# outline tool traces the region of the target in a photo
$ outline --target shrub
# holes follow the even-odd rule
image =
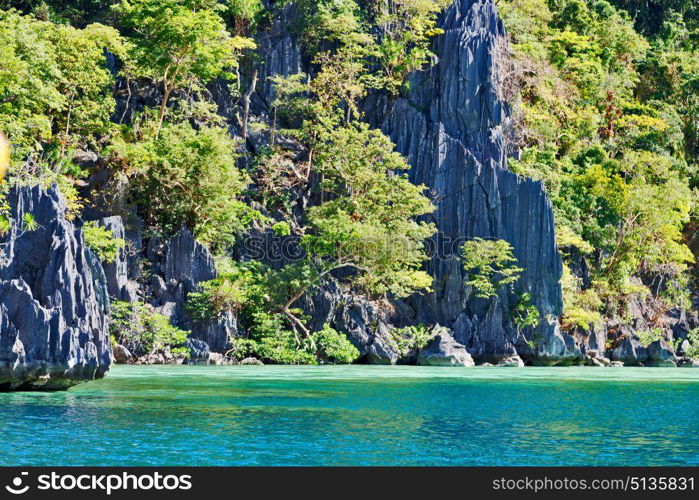
[[[221,247],[233,242],[235,233],[243,228],[257,215],[241,201],[240,196],[248,181],[247,176],[236,167],[236,144],[225,128],[213,126],[196,129],[188,122],[176,124],[165,124],[158,137],[152,131],[153,122],[144,125],[145,130],[138,139],[127,135],[116,139],[110,150],[122,166],[123,170],[130,179],[130,193],[133,201],[139,204],[146,222],[153,231],[173,235],[183,226],[187,226],[200,241],[213,247]]]
[[[349,364],[356,360],[360,354],[356,347],[342,334],[326,325],[322,330],[312,333],[309,337],[301,338],[285,327],[285,318],[280,314],[261,313],[256,314],[255,323],[251,330],[251,338],[237,338],[232,340],[231,354],[239,359],[249,356],[254,356],[266,362],[278,364],[301,364],[314,365],[320,362],[326,363]]]
[[[486,299],[496,297],[499,288],[513,284],[518,280],[523,269],[514,265],[517,261],[512,252],[512,247],[506,240],[487,240],[480,238],[475,238],[465,243],[462,247],[463,264],[464,268],[469,274],[466,284],[474,288],[478,297]]]
[[[401,328],[395,328],[390,331],[390,338],[392,343],[400,357],[404,357],[425,347],[436,335],[440,333],[438,329],[427,327],[422,324],[415,326],[409,326]]]
[[[174,354],[186,354],[186,350],[181,347],[185,342],[189,332],[180,329],[171,325],[166,317],[156,312],[149,306],[142,303],[132,303],[117,301],[111,304],[111,314],[110,333],[114,342],[123,345],[134,355],[140,356],[163,352],[168,350]]]
[[[691,358],[699,358],[699,328],[695,328],[688,333],[687,339],[690,345],[688,349],[685,350],[685,354]]]
[[[536,327],[540,321],[540,314],[537,308],[531,304],[531,295],[528,293],[522,293],[512,311],[512,318],[515,325],[519,330],[527,327]]]
[[[603,304],[596,290],[591,288],[582,291],[582,280],[574,276],[567,265],[563,265],[563,275],[561,281],[564,303],[564,311],[561,321],[562,327],[566,330],[571,330],[575,328],[579,328],[586,331],[593,327],[598,326],[602,321],[602,316],[599,311]]]
[[[102,261],[106,263],[111,263],[115,261],[118,256],[119,250],[125,246],[126,242],[120,238],[115,238],[112,232],[105,228],[98,226],[96,222],[90,221],[83,225],[82,230],[87,247],[91,249],[98,257]]]
[[[320,358],[327,362],[342,364],[349,364],[356,360],[360,354],[357,348],[348,340],[346,336],[338,332],[327,325],[321,330],[313,333],[312,338],[317,348],[317,353]]]
[[[665,339],[665,336],[661,328],[654,328],[653,329],[645,330],[636,332],[636,336],[639,338],[639,342],[644,346],[648,346],[650,344],[655,341]]]
[[[200,284],[200,291],[188,293],[186,309],[192,319],[196,321],[203,321],[213,319],[225,312],[233,312],[241,310],[248,303],[257,299],[261,292],[260,280],[264,272],[264,266],[258,262],[235,262],[227,260],[221,265],[227,271],[217,278]]]

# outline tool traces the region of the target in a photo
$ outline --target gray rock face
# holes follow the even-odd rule
[[[456,0],[443,16],[440,25],[446,32],[434,42],[438,63],[427,71],[417,73],[411,78],[410,93],[390,104],[379,98],[369,99],[368,107],[373,121],[382,126],[411,164],[410,179],[417,184],[425,184],[436,196],[437,210],[432,218],[440,232],[434,241],[435,254],[427,267],[434,279],[435,292],[409,301],[414,310],[413,322],[438,323],[453,329],[456,340],[465,345],[477,359],[499,359],[516,354],[554,364],[580,358],[573,339],[566,339],[555,321],[542,321],[535,331],[525,331],[525,338],[512,327],[509,312],[514,297],[503,294],[495,304],[476,298],[464,282],[465,275],[458,257],[458,249],[465,240],[474,237],[505,239],[510,243],[524,272],[515,292],[528,292],[543,318],[560,316],[562,310],[561,277],[562,265],[556,244],[551,204],[539,182],[521,178],[506,169],[506,144],[502,133],[508,119],[507,107],[498,99],[498,76],[496,70],[496,44],[505,34],[493,0]],[[539,339],[534,349],[527,341]]]
[[[476,366],[471,356],[463,345],[458,343],[447,331],[436,336],[425,348],[421,350],[418,356],[418,364],[426,366],[460,366],[467,367]]]
[[[338,331],[345,333],[350,341],[360,352],[360,359],[371,364],[396,364],[399,359],[399,355],[390,340],[390,326],[387,315],[382,309],[375,304],[363,298],[343,290],[335,280],[331,279],[327,281],[319,291],[312,297],[305,301],[303,307],[307,314],[313,318],[313,330],[320,330],[326,323]]]
[[[229,312],[225,312],[216,319],[211,321],[199,322],[195,322],[191,327],[192,334],[189,337],[200,339],[208,344],[212,352],[224,353],[231,347],[230,339],[238,335],[238,326],[237,319],[233,313]]]
[[[677,359],[675,355],[674,350],[665,340],[657,340],[647,346],[648,359],[647,366],[666,367],[675,367]]]
[[[276,95],[273,82],[268,78],[275,75],[288,76],[303,72],[301,48],[296,38],[292,33],[291,25],[297,14],[293,2],[284,6],[280,15],[275,17],[270,30],[262,34],[262,36],[257,42],[263,58],[262,71],[260,75],[260,86],[258,93],[267,106],[270,106]]]
[[[154,305],[157,311],[170,319],[171,323],[178,327],[192,332],[190,337],[205,342],[212,352],[223,353],[230,348],[230,339],[238,334],[237,319],[232,313],[226,313],[211,321],[191,321],[185,308],[188,293],[198,290],[198,284],[216,278],[217,274],[213,258],[208,250],[196,240],[190,231],[184,228],[164,244],[154,240],[149,241],[148,258],[153,264],[154,273],[149,287],[154,297]]]
[[[47,190],[36,187],[10,191],[8,198],[11,209],[12,229],[0,239],[0,390],[48,390],[63,389],[83,381],[103,377],[111,365],[112,353],[108,330],[109,303],[106,279],[98,258],[86,247],[82,234],[65,217],[66,205],[56,188]],[[33,230],[24,223],[25,214],[32,215],[37,225]]]
[[[118,251],[117,258],[112,263],[103,262],[102,265],[107,281],[107,286],[110,297],[120,301],[135,302],[138,300],[137,289],[137,284],[129,279],[128,260],[127,248],[123,248]],[[99,220],[98,225],[110,231],[115,238],[119,238],[125,241],[127,240],[122,218],[119,215],[105,218]]]
[[[190,355],[187,361],[188,364],[202,364],[204,365],[209,364],[210,354],[210,350],[208,344],[196,338],[188,338],[185,345],[188,350]]]
[[[331,325],[337,330],[345,333],[353,344],[359,349],[361,354],[366,355],[366,361],[372,364],[395,364],[399,357],[388,340],[388,325],[381,320],[382,315],[376,306],[360,298],[350,297],[348,301],[342,304],[336,311]]]
[[[166,282],[177,281],[184,284],[189,292],[196,283],[214,279],[217,275],[213,259],[208,250],[196,240],[189,230],[184,228],[168,241],[164,268]]]
[[[635,337],[624,335],[619,341],[617,346],[609,351],[610,360],[621,362],[625,365],[634,366],[645,364],[648,359],[648,351]]]

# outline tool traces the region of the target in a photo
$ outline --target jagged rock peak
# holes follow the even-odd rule
[[[581,357],[574,341],[561,333],[555,318],[562,313],[562,296],[560,284],[562,265],[556,242],[552,207],[541,183],[520,177],[507,170],[507,147],[503,129],[509,119],[507,104],[499,99],[498,57],[505,32],[493,0],[456,0],[442,16],[440,23],[445,32],[436,39],[433,47],[437,63],[428,70],[416,73],[410,78],[410,92],[390,103],[379,96],[368,101],[367,114],[371,122],[382,126],[411,164],[410,178],[414,183],[426,185],[434,195],[437,209],[433,216],[438,232],[432,247],[435,251],[427,269],[434,278],[434,292],[409,300],[415,316],[401,321],[443,325],[453,330],[455,339],[480,360],[494,361],[517,354],[526,359],[548,363],[570,362]],[[524,271],[513,294],[503,293],[493,304],[478,298],[464,284],[465,273],[459,258],[459,246],[467,239],[475,237],[507,240],[513,247],[515,255]],[[519,332],[511,323],[510,310],[518,294],[528,292],[543,318],[536,331]]]
[[[45,189],[37,186],[12,189],[8,195],[12,223],[9,231],[0,238],[0,390],[30,389],[35,390],[50,390],[63,389],[84,381],[103,377],[111,365],[112,353],[108,330],[109,303],[106,279],[98,258],[86,247],[82,233],[66,217],[67,205],[56,187]]]

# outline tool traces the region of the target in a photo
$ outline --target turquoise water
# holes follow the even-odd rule
[[[175,366],[147,367],[116,367],[107,378],[57,393],[0,393],[0,465],[536,465],[699,465],[699,369],[510,368],[332,367],[197,367]]]

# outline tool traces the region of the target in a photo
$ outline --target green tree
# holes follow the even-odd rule
[[[130,29],[132,44],[127,73],[135,78],[148,78],[161,83],[163,93],[156,132],[157,137],[162,126],[170,96],[176,89],[197,87],[219,76],[234,78],[235,74],[229,71],[236,69],[238,56],[241,51],[255,46],[253,41],[247,38],[230,36],[218,12],[218,2],[210,0],[124,0],[114,7],[120,24]]]
[[[313,337],[294,307],[301,298],[316,287],[330,274],[341,269],[349,273],[346,284],[376,297],[388,295],[403,296],[429,288],[432,279],[420,268],[425,257],[423,243],[435,230],[430,224],[417,222],[417,218],[433,211],[434,207],[424,195],[425,187],[412,185],[405,174],[409,167],[385,135],[357,121],[359,114],[357,103],[366,93],[367,71],[364,60],[355,53],[341,48],[335,52],[321,53],[315,60],[322,66],[313,78],[303,75],[275,79],[278,97],[275,105],[294,127],[281,132],[296,137],[306,148],[306,157],[300,161],[294,161],[279,147],[259,165],[264,199],[274,202],[268,208],[281,211],[289,219],[288,228],[301,237],[301,244],[307,255],[304,261],[287,266],[271,280],[273,303],[299,338],[308,338],[313,345]],[[305,220],[298,220],[292,216],[294,204],[302,202],[299,195],[312,188],[320,202],[307,209]],[[322,179],[319,185],[312,184],[315,175]],[[279,195],[291,196],[279,204]]]
[[[468,274],[467,285],[474,288],[477,297],[487,299],[496,297],[500,288],[514,284],[519,278],[523,269],[515,265],[517,261],[512,252],[512,247],[506,240],[488,240],[480,238],[476,238],[466,242],[462,247],[463,267]]]
[[[21,15],[12,10],[0,13],[0,129],[6,132],[12,145],[11,167],[7,176],[8,183],[22,185],[59,185],[69,207],[68,217],[73,217],[82,209],[82,203],[77,188],[79,180],[88,173],[71,162],[72,154],[76,149],[87,148],[100,149],[109,139],[113,126],[109,119],[114,109],[115,103],[112,93],[114,78],[107,67],[106,50],[118,55],[123,54],[124,46],[122,39],[116,30],[99,24],[92,24],[81,30]]]
[[[14,166],[22,166],[31,154],[40,157],[43,150],[52,147],[58,148],[62,157],[73,145],[96,146],[100,135],[106,134],[110,127],[109,118],[116,104],[111,93],[114,79],[107,67],[105,49],[117,54],[123,54],[123,41],[116,30],[95,23],[82,30],[38,20],[10,11],[0,13],[0,129],[7,133],[13,145]]]
[[[236,233],[256,218],[256,212],[248,208],[241,200],[241,193],[249,181],[248,176],[236,167],[235,143],[224,128],[206,127],[196,130],[187,122],[173,124],[165,123],[158,137],[154,122],[150,121],[141,127],[137,136],[130,133],[116,139],[110,149],[113,162],[121,167],[122,173],[130,180],[129,185],[132,200],[141,209],[147,223],[154,232],[162,234],[173,234],[184,226],[190,229],[199,240],[215,249],[232,242]]]
[[[431,279],[421,268],[425,255],[423,243],[434,231],[433,226],[415,219],[433,211],[435,206],[423,195],[424,187],[412,185],[403,173],[409,167],[400,155],[393,151],[394,146],[386,136],[364,124],[353,123],[323,132],[323,140],[317,143],[312,169],[323,178],[319,196],[326,201],[307,210],[307,224],[300,230],[302,234],[301,243],[307,254],[307,260],[288,269],[304,274],[297,287],[289,287],[279,310],[307,337],[310,333],[293,311],[293,305],[331,273],[343,268],[352,272],[349,284],[374,296],[392,295],[402,297],[430,287]]]
[[[392,93],[397,94],[411,72],[422,69],[433,54],[429,49],[432,38],[443,33],[442,29],[437,27],[437,16],[451,4],[451,0],[399,0],[387,2],[380,0],[373,0],[370,4],[374,23],[380,28],[381,36],[378,45],[378,59],[382,67],[382,86]]]
[[[148,305],[140,303],[131,303],[116,301],[111,304],[110,333],[113,342],[123,345],[134,355],[139,356],[168,352],[186,355],[187,351],[183,346],[189,333],[171,325],[168,318],[156,312]]]
[[[584,283],[570,275],[564,282],[564,326],[588,328],[601,320],[600,311],[616,315],[625,301],[650,293],[641,283],[641,277],[655,276],[666,285],[661,293],[668,306],[684,298],[693,257],[683,242],[687,239],[692,203],[691,187],[696,185],[696,108],[692,83],[698,74],[691,39],[692,10],[681,0],[643,2],[620,0],[610,3],[603,0],[499,0],[499,6],[514,43],[511,59],[501,64],[505,86],[504,97],[514,103],[514,116],[522,132],[513,137],[523,149],[519,159],[510,163],[515,172],[542,180],[552,199],[564,261],[584,259],[591,277]],[[649,8],[663,13],[656,28],[649,29],[648,19],[636,18],[636,26],[653,35],[647,39],[635,31],[631,16],[611,4],[621,5],[633,13]]]
[[[248,36],[255,27],[260,16],[266,10],[262,0],[227,0],[226,4],[226,13],[230,16],[233,26],[233,30],[236,35],[241,37]]]

